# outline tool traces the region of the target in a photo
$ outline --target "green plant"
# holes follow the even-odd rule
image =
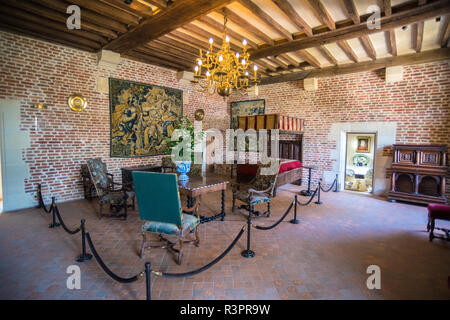
[[[180,124],[173,129],[177,130],[181,130],[190,137],[189,147],[187,151],[191,152],[190,160],[194,162],[194,153],[192,149],[197,144],[202,142],[204,136],[204,132],[202,131],[196,133],[194,127],[193,123],[187,118],[189,117],[185,117],[181,119]],[[171,153],[173,148],[177,146],[184,141],[182,134],[178,140],[172,140],[172,137],[167,137],[165,138],[169,147],[170,147]],[[184,160],[189,160],[184,155],[184,148],[180,148],[178,156]]]

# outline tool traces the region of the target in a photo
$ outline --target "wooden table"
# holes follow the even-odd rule
[[[219,218],[223,221],[226,215],[225,208],[225,191],[229,182],[225,177],[213,174],[209,174],[205,177],[197,176],[190,177],[190,179],[186,181],[179,181],[179,193],[187,196],[187,203],[188,207],[192,207],[195,202],[195,198],[208,193],[221,191],[221,212],[211,217],[201,216],[201,223],[208,222]]]
[[[121,168],[122,176],[122,184],[125,185],[129,184],[131,185],[133,190],[134,190],[134,185],[132,182],[132,172],[135,171],[159,172],[162,172],[162,168],[161,166],[149,165],[140,165],[142,166],[138,166]]]

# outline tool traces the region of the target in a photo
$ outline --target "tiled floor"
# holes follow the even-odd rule
[[[165,279],[152,277],[152,299],[450,299],[450,243],[439,240],[429,243],[426,231],[426,207],[400,203],[390,203],[382,199],[345,192],[322,194],[323,205],[311,204],[298,210],[301,224],[295,225],[285,222],[270,231],[252,230],[252,249],[257,253],[254,259],[245,259],[240,254],[246,244],[245,234],[231,252],[219,263],[205,272],[189,278]],[[131,284],[117,283],[106,275],[95,261],[77,263],[73,260],[80,252],[80,234],[70,236],[61,229],[47,229],[50,217],[41,210],[30,209],[0,215],[0,298],[19,299],[145,299],[145,285],[143,279]],[[87,221],[87,226],[98,252],[113,271],[124,277],[143,271],[145,261],[150,261],[155,270],[179,272],[195,269],[209,262],[223,251],[238,233],[246,218],[238,212],[232,214],[230,208],[231,195],[227,194],[227,216],[225,222],[215,221],[200,226],[201,244],[199,248],[187,244],[182,267],[176,264],[172,255],[161,249],[149,251],[145,260],[139,258],[137,252],[141,240],[138,213],[133,211],[127,221],[105,219],[97,220],[95,204],[83,200],[59,204],[60,211],[69,227],[75,227],[83,216]],[[254,224],[268,225],[282,215],[299,187],[289,186],[274,199],[272,217],[255,219]],[[66,288],[67,267],[74,264],[81,267],[81,290],[70,290]],[[369,265],[378,265],[381,269],[381,290],[368,290],[366,286],[367,275],[366,270]],[[201,215],[220,210],[219,193],[202,199]]]

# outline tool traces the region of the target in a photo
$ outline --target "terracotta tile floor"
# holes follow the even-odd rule
[[[205,272],[189,278],[165,279],[152,277],[152,299],[449,299],[450,243],[438,239],[429,244],[426,231],[426,207],[400,203],[390,203],[384,200],[345,192],[335,193],[322,194],[323,205],[312,204],[299,210],[300,226],[284,222],[274,229],[266,231],[252,229],[252,249],[257,253],[254,259],[245,259],[240,254],[246,244],[245,234],[234,249],[218,264]],[[145,299],[145,287],[143,279],[131,284],[118,283],[108,277],[94,260],[78,264],[73,259],[80,254],[80,234],[70,236],[61,229],[47,229],[50,218],[42,209],[29,209],[0,215],[0,298],[6,299]],[[60,211],[69,228],[79,225],[80,218],[84,217],[97,250],[110,268],[123,277],[134,275],[143,270],[145,261],[150,261],[155,270],[182,272],[198,268],[219,255],[235,237],[246,220],[242,212],[231,213],[231,194],[227,193],[227,216],[225,222],[215,221],[200,226],[201,244],[199,248],[189,245],[185,246],[183,266],[178,266],[171,254],[161,249],[149,250],[144,261],[139,258],[137,252],[141,239],[139,214],[133,211],[127,221],[107,219],[97,220],[95,203],[83,200],[59,204]],[[268,225],[282,215],[300,186],[288,186],[273,200],[273,216],[255,219],[255,224]],[[74,264],[81,267],[81,290],[66,289],[67,267]],[[381,290],[368,290],[366,268],[373,264],[381,267]],[[218,211],[220,206],[219,193],[203,198],[201,214]]]

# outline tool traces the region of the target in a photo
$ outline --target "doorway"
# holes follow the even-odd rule
[[[344,190],[347,190],[370,194],[373,192],[373,181],[374,163],[375,155],[376,137],[376,133],[347,133],[346,144],[345,176]]]

